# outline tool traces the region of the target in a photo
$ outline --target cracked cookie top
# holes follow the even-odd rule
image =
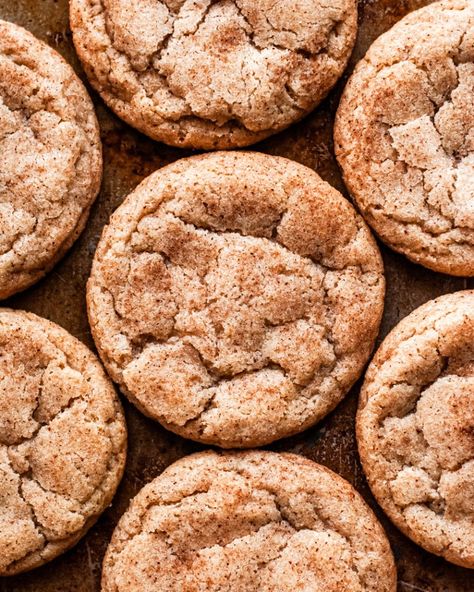
[[[85,225],[90,207],[99,190],[102,168],[101,148],[97,122],[91,102],[82,84],[72,69],[59,54],[18,26],[0,20],[0,298],[5,298],[37,281],[52,267],[71,245]]]
[[[125,121],[157,140],[176,146],[208,149],[225,148],[249,145],[285,128],[315,108],[341,75],[354,44],[357,25],[356,0],[279,0],[133,0],[71,0],[70,17],[76,48],[91,82],[111,108]]]
[[[142,411],[184,437],[226,447],[255,446],[298,432],[317,422],[341,400],[360,373],[373,347],[383,309],[384,279],[380,255],[368,228],[349,203],[310,169],[291,161],[261,153],[213,153],[178,161],[149,176],[118,208],[100,240],[88,285],[88,310],[94,340],[111,376]]]
[[[387,244],[416,262],[434,270],[455,275],[474,276],[474,3],[470,0],[449,0],[432,4],[410,14],[375,41],[353,74],[344,92],[336,119],[335,134],[336,153],[347,185],[367,221]]]
[[[0,342],[1,346],[0,369],[0,576],[11,575],[40,566],[74,545],[92,525],[111,501],[122,475],[126,453],[126,428],[121,407],[113,387],[95,356],[80,342],[59,326],[30,313],[0,309]]]
[[[358,444],[362,463],[370,485],[379,503],[398,527],[418,544],[456,564],[474,569],[474,291],[465,291],[441,297],[424,305],[405,318],[386,338],[370,365],[361,394],[357,423]]]
[[[349,483],[328,469],[296,455],[254,451],[242,453],[200,453],[180,460],[144,488],[134,499],[115,530],[104,560],[102,592],[137,592],[141,591],[194,592],[201,589],[210,592],[288,592],[310,590],[365,592],[396,592],[396,576],[393,558],[384,532],[369,508]]]

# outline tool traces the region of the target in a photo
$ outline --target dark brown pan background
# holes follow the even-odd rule
[[[57,322],[92,348],[93,344],[88,327],[84,293],[92,257],[102,228],[111,213],[142,179],[156,169],[190,153],[152,142],[115,118],[94,93],[104,147],[105,173],[103,187],[85,231],[67,257],[38,285],[6,302],[8,306],[29,310]],[[140,414],[124,401],[129,431],[129,453],[125,475],[113,504],[89,533],[73,550],[42,568],[21,576],[0,579],[0,592],[99,592],[102,558],[115,524],[139,489],[179,457],[197,450],[200,446],[173,435]],[[397,562],[400,592],[474,592],[474,572],[456,567],[421,550],[398,532],[385,518],[376,506],[365,482],[358,459],[354,435],[354,418],[359,388],[358,383],[341,405],[327,418],[314,428],[298,436],[273,444],[270,449],[295,452],[328,466],[350,481],[362,494],[377,513],[388,533]],[[332,139],[333,117],[347,73],[326,101],[312,115],[290,129],[256,146],[257,150],[291,158],[313,168],[327,181],[346,194],[333,154]],[[381,337],[413,309],[435,296],[474,286],[474,281],[440,275],[413,264],[382,246],[387,282],[387,295]],[[68,0],[0,0],[0,17],[22,25],[56,49],[83,75],[74,52],[68,24]],[[426,0],[360,0],[359,5],[359,36],[349,70],[363,55],[371,42],[407,12],[430,2]]]

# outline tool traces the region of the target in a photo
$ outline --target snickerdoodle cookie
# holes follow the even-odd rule
[[[0,576],[11,575],[40,566],[74,545],[86,532],[110,503],[122,475],[126,453],[126,430],[122,410],[114,389],[95,356],[80,342],[60,327],[31,313],[0,309],[0,341],[2,354],[0,358]]]
[[[402,321],[386,338],[369,367],[361,395],[357,423],[358,444],[363,466],[372,490],[380,504],[392,520],[404,533],[426,549],[462,566],[474,568],[474,291],[465,291],[441,297],[420,307]]]
[[[0,21],[0,298],[4,298],[31,285],[45,275],[70,247],[85,226],[91,205],[98,193],[102,171],[101,147],[98,126],[92,104],[82,84],[72,69],[58,53],[23,29],[11,23]]]
[[[116,528],[104,560],[102,592],[194,592],[202,589],[208,592],[294,592],[306,590],[326,592],[396,592],[396,577],[394,563],[389,544],[381,527],[364,501],[348,482],[328,469],[296,455],[254,451],[242,453],[200,453],[180,460],[144,488],[134,499]]]
[[[111,376],[137,407],[172,431],[189,438],[226,447],[256,446],[304,430],[327,414],[340,401],[360,374],[373,346],[383,309],[384,279],[380,253],[367,227],[348,201],[310,169],[286,159],[255,153],[219,152],[178,161],[149,176],[116,210],[98,245],[88,287],[88,311],[95,343]]]
[[[111,108],[128,123],[155,139],[175,146],[210,149],[235,147],[249,145],[285,128],[315,108],[341,75],[352,49],[357,27],[356,0],[279,0],[144,0],[70,0],[70,18],[76,48],[91,82]]]
[[[470,0],[448,0],[432,4],[414,12],[403,19],[374,43],[363,60],[359,63],[344,92],[336,119],[335,134],[336,153],[347,185],[367,221],[388,245],[418,263],[437,271],[462,276],[474,276],[474,2]]]

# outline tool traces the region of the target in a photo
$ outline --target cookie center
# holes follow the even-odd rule
[[[456,377],[441,378],[428,388],[419,400],[417,406],[417,422],[429,447],[434,453],[442,469],[453,470],[467,460],[474,458],[474,377]]]
[[[217,378],[229,377],[271,366],[288,375],[295,382],[303,385],[309,381],[319,367],[333,361],[333,350],[326,337],[323,280],[324,272],[311,261],[291,252],[284,247],[265,238],[246,236],[231,232],[219,234],[185,223],[177,217],[167,215],[160,219],[154,218],[144,222],[142,228],[148,227],[147,234],[138,232],[134,237],[135,251],[126,288],[115,300],[119,314],[133,320],[135,332],[131,337],[138,345],[152,335],[157,340],[178,341],[195,351],[209,372]],[[139,252],[150,239],[151,224],[153,229],[152,241],[157,252]]]

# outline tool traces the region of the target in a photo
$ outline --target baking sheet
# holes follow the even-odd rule
[[[42,281],[31,289],[8,300],[5,304],[14,308],[29,310],[56,322],[93,348],[86,315],[85,287],[94,251],[102,228],[111,213],[143,178],[158,168],[191,153],[155,143],[118,120],[104,105],[96,94],[92,93],[101,126],[105,166],[103,186],[85,231],[65,259]],[[124,400],[129,433],[128,461],[124,478],[112,505],[88,534],[74,549],[40,569],[16,577],[0,579],[0,592],[95,592],[100,590],[101,561],[115,524],[139,489],[175,460],[202,447],[172,434],[146,418]],[[474,572],[456,567],[418,548],[392,526],[377,507],[366,485],[357,456],[354,433],[354,418],[360,382],[344,400],[332,414],[315,427],[295,437],[275,443],[267,448],[295,452],[328,466],[350,481],[373,507],[387,531],[397,561],[400,592],[474,592]],[[324,103],[310,116],[290,129],[256,145],[255,149],[293,159],[313,168],[327,181],[347,195],[333,155],[332,142],[333,116],[348,73],[375,38],[409,11],[430,3],[426,0],[361,0],[359,4],[359,36],[348,71]],[[386,307],[379,341],[401,318],[426,301],[441,294],[474,286],[474,281],[440,275],[413,264],[382,246],[387,282]],[[0,0],[0,17],[24,26],[60,52],[84,78],[73,48],[68,22],[68,0]]]

